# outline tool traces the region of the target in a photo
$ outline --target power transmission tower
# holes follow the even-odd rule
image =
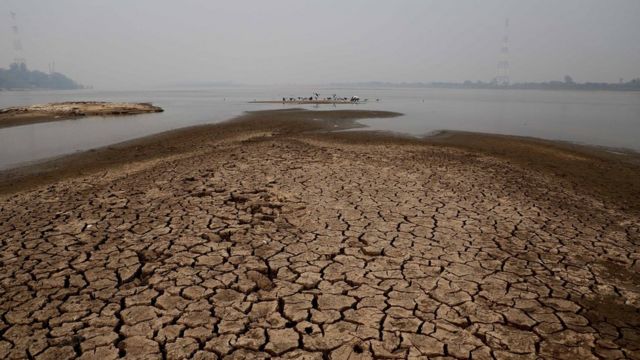
[[[508,17],[505,21],[504,37],[503,35],[501,50],[500,53],[500,59],[497,66],[497,75],[495,80],[498,86],[506,86],[510,84],[510,76],[509,47],[509,21]]]
[[[16,18],[16,13],[10,11],[11,21],[11,26],[13,37],[13,47],[15,55],[14,63],[21,67],[26,67],[26,59],[24,58],[22,44],[20,37],[20,33]]]

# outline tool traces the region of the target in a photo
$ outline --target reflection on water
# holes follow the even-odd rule
[[[107,145],[151,134],[182,127],[223,121],[248,110],[283,108],[281,104],[248,104],[249,100],[302,96],[318,91],[324,96],[335,94],[342,96],[357,95],[364,99],[382,99],[379,103],[372,101],[366,104],[337,106],[340,108],[350,108],[397,111],[406,115],[399,118],[362,120],[373,129],[396,131],[418,135],[445,129],[521,135],[640,150],[640,93],[528,91],[425,89],[325,89],[299,87],[262,87],[258,88],[225,88],[186,90],[116,91],[0,92],[0,107],[62,101],[81,101],[85,100],[151,102],[165,108],[165,113],[132,116],[101,118],[97,117],[29,125],[0,129],[0,168]],[[335,109],[332,105],[308,107],[319,110]]]
[[[107,101],[151,102],[164,108],[166,112],[128,116],[106,117],[92,117],[20,126],[0,129],[0,169],[23,163],[99,147],[173,129],[201,124],[220,122],[238,115],[247,110],[272,109],[273,105],[248,104],[244,92],[233,89],[216,89],[212,90],[106,92],[88,91],[32,92],[10,92],[0,93],[0,107],[64,101],[88,101],[92,100]]]

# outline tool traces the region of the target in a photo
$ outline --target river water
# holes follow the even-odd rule
[[[398,118],[361,120],[372,129],[391,131],[415,135],[423,135],[442,130],[459,130],[528,136],[640,151],[640,92],[590,92],[511,90],[431,89],[372,89],[285,87],[224,87],[226,88],[131,91],[99,91],[95,90],[59,91],[0,92],[0,108],[12,106],[64,101],[106,101],[151,102],[164,108],[164,113],[116,117],[94,117],[5,128],[0,128],[0,169],[5,169],[70,153],[87,150],[173,129],[195,125],[220,122],[251,110],[278,109],[293,105],[271,104],[249,104],[251,100],[279,99],[286,97],[308,96],[317,91],[323,96],[356,96],[369,99],[369,103],[356,105],[337,105],[341,109],[360,109],[396,111],[406,115]],[[306,106],[315,110],[333,110],[333,105]]]

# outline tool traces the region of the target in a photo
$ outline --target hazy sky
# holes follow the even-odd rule
[[[362,81],[438,81],[489,80],[495,76],[505,18],[510,18],[511,60],[511,81],[537,81],[561,78],[568,73],[577,81],[616,81],[640,76],[640,0],[375,0],[272,0],[207,1],[203,0],[0,0],[0,66],[6,67],[14,57],[10,27],[10,10],[17,13],[25,55],[29,67],[46,71],[48,62],[55,61],[57,70],[82,83],[102,88],[142,87],[189,81],[229,81],[254,84],[296,84]]]

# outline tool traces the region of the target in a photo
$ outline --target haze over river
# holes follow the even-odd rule
[[[361,109],[394,111],[406,114],[400,118],[364,120],[360,122],[375,130],[386,130],[414,135],[423,135],[442,130],[458,130],[528,136],[640,151],[640,92],[589,92],[510,90],[427,89],[271,87],[228,87],[202,89],[130,91],[99,91],[95,90],[59,91],[0,92],[0,108],[14,106],[66,101],[102,101],[151,102],[164,108],[164,113],[103,118],[93,117],[27,125],[0,129],[0,170],[65,154],[96,148],[168,130],[195,125],[220,122],[241,114],[245,111],[299,107],[321,110],[334,110],[334,105],[302,106],[275,104],[249,104],[253,100],[272,100],[286,97],[309,96],[315,91],[325,98],[334,94],[345,97],[356,95],[362,99],[369,98],[369,103],[354,105],[336,105],[340,109]]]

